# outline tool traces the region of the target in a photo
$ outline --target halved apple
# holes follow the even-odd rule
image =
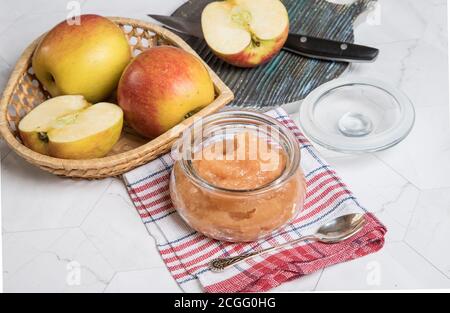
[[[19,123],[19,132],[24,145],[37,152],[59,158],[70,159],[89,159],[102,157],[108,153],[119,138],[123,123],[123,110],[115,104],[103,102],[92,105],[81,96],[70,95],[52,98],[39,105],[27,114]]]
[[[213,2],[207,5],[202,12],[201,21],[203,33],[206,41],[208,45],[218,57],[231,64],[242,67],[253,67],[268,61],[280,51],[284,44],[287,38],[289,29],[289,20],[287,11],[281,1],[277,0],[227,0],[223,1]]]

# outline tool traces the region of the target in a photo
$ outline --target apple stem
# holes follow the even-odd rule
[[[55,83],[56,81],[53,75],[51,74],[49,74],[49,78],[50,82]]]
[[[256,38],[254,34],[252,33],[251,37],[251,41],[253,46],[260,47],[260,43],[261,45],[260,41]]]
[[[49,141],[49,140],[48,136],[46,132],[38,132],[38,138],[42,141],[46,143],[50,142]]]
[[[197,108],[191,111],[186,114],[185,113],[184,119],[186,119],[190,117],[199,112],[202,108]]]

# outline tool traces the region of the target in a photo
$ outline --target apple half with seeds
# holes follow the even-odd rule
[[[201,21],[203,33],[206,41],[208,45],[216,55],[225,61],[236,66],[243,67],[254,67],[268,61],[278,53],[283,46],[287,38],[289,30],[289,20],[287,10],[281,1],[277,0],[228,0],[224,1],[213,2],[207,5],[202,12]]]
[[[123,110],[115,104],[103,102],[92,105],[80,95],[69,95],[52,98],[40,104],[26,115],[19,123],[19,130],[20,136],[25,146],[39,153],[65,159],[91,159],[105,156],[119,139],[123,124]]]

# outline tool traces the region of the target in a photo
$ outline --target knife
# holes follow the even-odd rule
[[[311,58],[343,62],[374,62],[380,52],[376,48],[331,40],[300,34],[289,33],[289,34],[283,49],[297,54]],[[196,22],[180,17],[149,14],[148,16],[154,19],[170,29],[174,30],[181,33],[200,38],[204,38],[200,22]]]

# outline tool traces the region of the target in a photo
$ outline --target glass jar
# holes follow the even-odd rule
[[[264,114],[241,110],[232,110],[214,114],[197,121],[186,130],[174,146],[172,154],[176,160],[170,177],[170,194],[174,206],[184,220],[193,228],[209,237],[219,240],[235,242],[255,241],[273,232],[293,219],[302,208],[305,196],[306,185],[304,176],[300,166],[300,149],[298,141],[291,131],[275,119]]]

